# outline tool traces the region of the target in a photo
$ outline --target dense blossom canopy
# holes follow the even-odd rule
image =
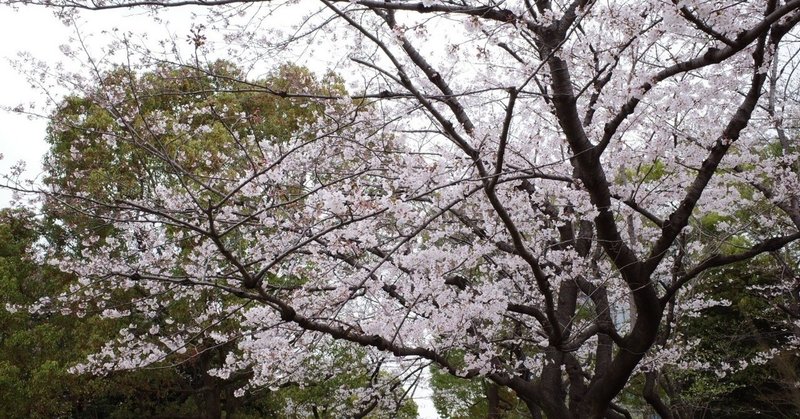
[[[56,264],[80,278],[68,293],[41,303],[41,308],[102,309],[109,316],[145,317],[149,326],[136,321],[77,371],[141,367],[182,351],[199,336],[236,346],[216,375],[252,368],[252,387],[306,381],[316,368],[327,368],[325,352],[335,339],[367,350],[371,360],[395,359],[400,376],[430,362],[460,378],[482,376],[513,391],[536,417],[617,417],[624,413],[617,397],[634,375],[647,377],[643,396],[664,418],[673,415],[654,387],[658,372],[666,366],[716,370],[723,374],[795,349],[799,336],[796,263],[800,224],[798,169],[795,26],[800,19],[800,1],[539,1],[481,2],[352,0],[299,3],[267,2],[255,13],[247,1],[52,1],[46,5],[98,9],[140,6],[159,9],[186,4],[211,6],[209,29],[225,21],[237,32],[226,39],[243,63],[254,57],[296,58],[299,51],[326,56],[342,79],[277,86],[249,79],[225,65],[202,63],[213,47],[199,29],[193,32],[194,61],[158,64],[192,69],[162,77],[208,78],[209,84],[173,93],[192,98],[167,110],[154,109],[147,95],[161,79],[136,75],[164,57],[130,47],[140,65],[110,73],[100,68],[92,80],[71,78],[87,103],[75,111],[57,111],[50,136],[69,136],[71,158],[78,162],[85,150],[104,150],[135,174],[127,186],[106,184],[95,171],[67,171],[41,195],[108,223],[113,233],[81,236],[75,252],[61,252]],[[732,302],[695,289],[712,269],[752,259],[776,274],[774,284],[756,289],[781,308],[789,336],[782,348],[758,353],[736,365],[717,365],[687,356],[693,341],[673,338],[684,320]],[[232,101],[229,96],[255,94],[285,98],[309,111],[291,131],[269,131],[283,110],[265,101]],[[285,8],[305,13],[294,31],[271,30],[269,15],[259,24],[236,26],[238,13],[250,20]],[[190,306],[193,316],[164,314]]]

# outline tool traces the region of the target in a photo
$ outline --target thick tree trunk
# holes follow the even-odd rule
[[[502,417],[499,404],[500,403],[499,390],[499,385],[490,382],[486,384],[485,390],[486,394],[488,403],[487,416],[488,419],[498,419]]]
[[[521,397],[522,400],[526,405],[533,419],[543,419],[542,412],[541,408],[532,399],[525,397]]]
[[[646,375],[646,381],[643,395],[645,399],[654,409],[662,419],[674,419],[670,409],[663,401],[658,394],[657,381],[657,372],[648,372]]]
[[[204,380],[204,386],[207,389],[204,393],[205,396],[204,405],[205,410],[204,415],[205,419],[222,419],[221,399],[219,389],[215,382],[215,378],[209,375],[204,373],[203,382]]]

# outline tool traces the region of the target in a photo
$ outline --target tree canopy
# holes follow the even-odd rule
[[[44,300],[76,288],[76,278],[42,262],[42,248],[52,257],[81,258],[101,240],[116,240],[120,233],[109,220],[111,213],[96,205],[74,212],[87,196],[100,203],[134,198],[157,186],[175,188],[166,180],[174,170],[166,161],[116,139],[126,134],[113,124],[113,112],[96,104],[88,95],[67,97],[52,118],[48,138],[51,148],[45,159],[45,184],[60,193],[48,196],[42,203],[40,216],[21,211],[5,213],[0,226],[2,241],[4,302],[11,313],[3,324],[6,335],[0,342],[0,360],[4,361],[6,404],[18,410],[5,412],[12,417],[92,416],[127,417],[273,417],[312,414],[319,418],[337,417],[344,407],[373,417],[414,415],[415,404],[406,397],[407,390],[378,366],[364,360],[365,352],[331,344],[304,361],[327,366],[313,379],[286,381],[271,389],[261,386],[244,389],[254,369],[242,368],[221,377],[215,373],[241,338],[235,325],[199,318],[209,304],[222,311],[242,308],[234,301],[207,293],[198,293],[192,303],[163,304],[156,315],[148,315],[131,306],[128,300],[143,295],[135,286],[101,301],[87,299],[55,308]],[[215,79],[191,69],[163,67],[135,76],[118,67],[104,75],[97,89],[121,89],[130,98],[143,98],[136,124],[146,124],[153,113],[169,117],[173,124],[209,124],[192,137],[148,138],[145,147],[162,150],[166,155],[189,154],[196,174],[208,177],[220,175],[224,164],[232,168],[245,163],[221,158],[236,142],[228,121],[204,120],[197,110],[209,109],[217,115],[254,114],[247,126],[248,132],[256,130],[277,142],[285,141],[302,123],[307,123],[313,109],[290,100],[260,93],[194,95],[194,91],[206,90]],[[137,372],[128,365],[112,365],[84,374],[72,374],[83,368],[87,357],[98,362],[106,356],[94,353],[107,341],[119,338],[119,330],[145,331],[152,335],[175,326],[171,334],[184,332],[191,336],[181,346],[150,360],[148,367]],[[260,82],[278,85],[289,83],[328,92],[340,90],[334,77],[320,84],[306,69],[285,65]],[[384,401],[352,396],[359,388],[382,384]],[[238,70],[231,63],[216,62],[212,65],[222,76]],[[175,264],[196,244],[192,241],[183,244]],[[207,150],[219,150],[219,160],[202,160]],[[195,320],[195,330],[179,330]],[[243,82],[230,82],[224,87],[234,89]]]
[[[197,348],[226,348],[224,360],[208,373],[224,380],[248,370],[247,383],[239,390],[307,385],[326,371],[345,372],[334,354],[342,353],[373,373],[367,383],[340,393],[342,414],[357,415],[373,403],[390,412],[403,408],[396,391],[430,365],[451,376],[466,398],[485,390],[487,415],[516,414],[552,418],[626,417],[645,406],[666,418],[686,415],[685,389],[779,359],[796,366],[800,311],[797,243],[800,238],[800,166],[796,136],[797,88],[796,25],[800,20],[800,1],[528,1],[478,2],[369,0],[253,3],[246,1],[47,0],[66,17],[76,9],[146,8],[154,13],[189,4],[208,9],[208,26],[198,25],[189,35],[193,60],[158,55],[125,39],[127,63],[92,60],[92,77],[64,77],[79,93],[63,102],[51,124],[54,155],[43,189],[8,185],[35,194],[57,211],[67,236],[49,250],[52,264],[76,278],[67,291],[38,301],[38,310],[102,311],[106,316],[136,319],[75,371],[96,373],[142,367]],[[215,30],[225,33],[225,50],[242,62],[301,60],[310,53],[336,65],[317,73],[286,65],[281,79],[250,79],[244,70],[211,58]],[[758,331],[777,330],[767,344],[716,348],[698,339],[713,332],[718,315],[753,319],[755,307],[766,314],[752,326]],[[283,10],[297,11],[297,26],[287,32],[276,27]]]

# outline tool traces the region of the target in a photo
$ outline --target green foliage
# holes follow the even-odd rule
[[[498,386],[483,378],[464,379],[454,376],[447,372],[435,367],[431,367],[431,387],[433,391],[432,399],[438,414],[444,418],[461,419],[489,417],[489,391],[495,391],[498,398],[495,415],[499,418],[510,419],[529,418],[530,414],[523,402],[508,388]]]
[[[323,377],[317,377],[315,382],[301,386],[293,385],[270,391],[261,390],[269,406],[280,407],[290,404],[298,407],[299,412],[313,412],[314,418],[325,419],[336,419],[344,415],[340,405],[334,402],[342,392],[351,389],[361,389],[369,387],[370,382],[385,380],[386,398],[394,398],[401,407],[396,411],[384,411],[374,406],[375,400],[361,400],[353,394],[346,399],[346,407],[353,412],[368,412],[366,418],[381,418],[404,419],[416,418],[418,414],[416,404],[410,399],[401,400],[406,392],[392,390],[398,388],[399,383],[389,381],[386,374],[368,370],[369,366],[363,362],[367,354],[361,349],[346,345],[334,344],[325,348],[325,352],[318,354],[316,358],[311,358],[310,363],[323,362],[323,358],[334,359],[336,364],[347,366],[346,371],[337,373],[329,372]],[[281,410],[272,410],[271,415],[281,417]]]
[[[164,368],[142,371],[123,372],[105,377],[72,374],[69,369],[114,336],[123,325],[121,320],[102,319],[91,314],[82,318],[55,313],[43,314],[31,314],[26,307],[35,303],[42,297],[55,295],[71,282],[72,278],[52,268],[35,262],[33,246],[42,239],[40,227],[31,214],[18,211],[2,210],[0,214],[0,240],[2,244],[0,260],[0,305],[9,309],[0,310],[0,407],[0,417],[16,418],[89,417],[127,418],[150,417],[158,415],[177,416],[196,414],[203,395],[191,391],[190,379],[193,372],[187,363],[175,368]]]
[[[656,159],[651,163],[641,163],[634,168],[627,168],[617,176],[616,183],[641,183],[639,184],[656,182],[663,178],[667,173],[667,167],[661,160]]]
[[[800,368],[800,360],[796,354],[782,354],[762,365],[756,364],[740,369],[740,361],[753,359],[758,353],[783,346],[792,333],[786,327],[783,314],[775,308],[775,301],[769,301],[759,294],[752,291],[752,287],[765,287],[777,285],[782,280],[771,273],[766,256],[743,263],[731,265],[714,272],[695,288],[697,292],[703,292],[716,298],[730,301],[730,305],[711,307],[703,310],[703,315],[685,322],[680,331],[686,338],[701,338],[691,356],[714,365],[729,364],[739,371],[724,374],[720,371],[670,371],[671,376],[677,388],[683,389],[674,404],[694,411],[704,411],[716,417],[783,417],[800,413],[800,392],[792,385],[797,379],[796,371]]]
[[[72,374],[68,370],[117,336],[118,331],[131,323],[145,332],[154,322],[165,329],[165,325],[134,312],[120,319],[104,319],[99,314],[103,306],[88,300],[80,317],[51,314],[30,314],[25,308],[43,297],[57,295],[76,282],[74,278],[33,260],[35,244],[47,244],[51,252],[79,257],[87,249],[118,233],[106,218],[114,216],[113,204],[139,198],[145,190],[162,187],[194,189],[201,200],[207,197],[200,184],[223,186],[223,179],[240,176],[250,167],[242,155],[257,156],[257,150],[240,150],[245,143],[237,140],[249,136],[279,143],[292,138],[301,126],[312,123],[324,108],[306,99],[285,97],[281,92],[296,91],[322,95],[342,94],[342,81],[330,74],[319,82],[308,70],[288,64],[262,80],[249,83],[236,67],[221,60],[202,70],[162,66],[143,74],[132,74],[121,67],[105,75],[95,93],[66,98],[53,117],[47,139],[51,147],[45,161],[45,184],[62,193],[61,200],[46,201],[41,218],[25,213],[4,211],[0,220],[0,305],[22,308],[13,312],[0,311],[0,407],[0,417],[107,417],[111,418],[166,417],[279,417],[287,403],[311,405],[322,417],[338,417],[331,407],[339,390],[367,385],[374,378],[358,360],[366,354],[332,350],[319,356],[332,357],[339,365],[350,366],[348,373],[315,378],[320,382],[303,388],[292,385],[273,391],[259,389],[234,398],[234,394],[252,375],[251,371],[239,371],[225,380],[207,374],[208,369],[224,364],[225,354],[236,349],[235,340],[225,345],[200,337],[188,343],[185,354],[177,354],[145,370],[118,372],[105,377]],[[202,291],[194,301],[182,300],[162,308],[164,317],[191,319],[211,303],[235,303],[235,298]],[[402,402],[398,413],[375,409],[367,417],[416,417],[416,405],[410,400]],[[75,213],[68,204],[88,198],[97,203],[89,213]],[[268,282],[287,286],[303,284],[302,278],[270,276]],[[229,235],[230,248],[247,248],[247,238]],[[181,255],[188,257],[196,243],[185,239]],[[214,325],[219,330],[230,330],[237,325],[232,320]],[[98,96],[117,95],[114,107]],[[112,307],[131,298],[120,298],[104,303]],[[196,178],[184,177],[183,172],[195,174]],[[175,261],[175,270],[181,270],[180,260]],[[121,123],[123,113],[131,118]],[[393,389],[402,396],[403,388]]]
[[[433,392],[432,398],[435,407],[440,416],[447,418],[485,417],[488,409],[483,390],[483,383],[476,379],[461,379],[437,368],[431,368],[431,385]]]

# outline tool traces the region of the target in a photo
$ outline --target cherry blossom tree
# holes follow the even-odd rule
[[[139,295],[128,300],[132,311],[156,313],[163,305],[195,303],[210,292],[226,304],[203,303],[202,323],[236,323],[209,335],[219,342],[238,341],[217,376],[252,367],[251,386],[277,386],[310,378],[310,364],[325,366],[324,348],[336,340],[364,348],[375,362],[395,362],[400,376],[430,363],[461,378],[482,377],[517,394],[534,417],[623,417],[629,414],[619,396],[634,376],[646,376],[646,385],[636,391],[661,417],[674,417],[669,402],[657,388],[658,371],[665,365],[708,368],[681,357],[691,342],[673,339],[679,319],[727,302],[693,290],[707,271],[756,258],[784,274],[772,300],[786,308],[786,323],[797,325],[796,241],[800,238],[798,155],[792,127],[797,107],[793,66],[800,1],[525,1],[497,2],[445,1],[321,0],[317,3],[210,1],[48,0],[65,16],[77,9],[146,8],[153,11],[194,4],[210,9],[205,33],[191,32],[195,58],[176,62],[223,80],[227,76],[201,64],[215,29],[228,33],[224,45],[244,63],[269,57],[290,60],[323,54],[348,83],[348,91],[321,92],[249,82],[246,88],[312,104],[315,117],[281,141],[251,125],[264,115],[205,107],[185,122],[140,112],[142,100],[110,87],[91,93],[96,105],[108,110],[117,129],[105,141],[134,147],[170,169],[138,196],[107,201],[84,192],[63,200],[73,209],[105,218],[120,234],[92,240],[81,257],[61,257],[56,264],[81,278],[71,291],[41,304],[101,304],[135,289]],[[83,368],[90,370],[144,366],[181,347],[191,335],[209,331],[193,323],[182,329],[126,330]],[[229,146],[186,153],[172,145],[223,129],[231,139]],[[135,58],[132,73],[166,59],[123,38],[117,45]],[[302,17],[290,32],[269,26],[282,10],[301,11]],[[358,395],[366,400],[381,400],[379,389]],[[93,81],[64,76],[63,80],[81,87]],[[58,200],[61,191],[52,188],[39,193]],[[702,225],[709,217],[717,220],[712,234]],[[213,87],[197,95],[223,93]]]
[[[212,78],[196,69],[176,68],[165,64],[138,76],[121,67],[101,75],[101,82],[85,95],[67,97],[52,116],[48,139],[51,147],[45,158],[46,175],[42,182],[60,193],[46,197],[42,205],[43,218],[52,233],[46,236],[50,257],[80,259],[85,252],[95,250],[103,243],[119,239],[119,232],[108,220],[111,212],[103,206],[85,206],[83,195],[99,202],[124,202],[169,184],[174,169],[150,150],[182,157],[183,165],[191,165],[194,176],[209,178],[222,175],[227,169],[247,162],[235,160],[236,135],[255,132],[277,143],[287,140],[297,127],[315,120],[314,104],[252,91],[244,92],[243,77],[234,65],[223,61],[211,63],[208,70],[216,75]],[[381,365],[356,347],[330,344],[318,353],[306,355],[306,371],[321,366],[316,373],[300,382],[285,380],[278,385],[249,392],[241,388],[253,373],[250,364],[221,374],[217,372],[239,340],[236,323],[206,316],[208,304],[220,312],[241,310],[241,302],[210,291],[199,291],[190,305],[177,301],[158,305],[157,311],[132,307],[125,301],[138,293],[135,286],[98,302],[87,298],[59,308],[63,312],[75,311],[85,323],[95,313],[121,323],[124,333],[183,334],[181,344],[164,353],[153,356],[149,367],[190,377],[179,392],[199,394],[202,417],[216,418],[261,410],[262,415],[312,414],[321,417],[338,416],[342,408],[378,417],[406,417],[415,410],[399,380],[390,380]],[[333,76],[318,84],[308,70],[286,65],[259,81],[275,88],[288,85],[322,93],[342,90],[338,79]],[[110,110],[98,105],[92,97],[113,90],[136,108],[137,117],[126,127],[117,125]],[[104,375],[109,370],[127,370],[138,365],[115,361],[102,353],[92,356],[89,364],[77,366],[75,370]],[[151,136],[133,144],[119,139],[138,129],[148,130],[147,123],[153,120],[165,121],[164,134],[156,138]],[[173,264],[179,267],[197,242],[190,240],[182,242]],[[380,396],[352,397],[354,389],[380,386]],[[233,394],[239,391],[260,402],[249,406]],[[214,94],[197,94],[214,86]],[[239,120],[242,114],[249,115],[246,121]],[[155,406],[166,410],[166,402]]]

